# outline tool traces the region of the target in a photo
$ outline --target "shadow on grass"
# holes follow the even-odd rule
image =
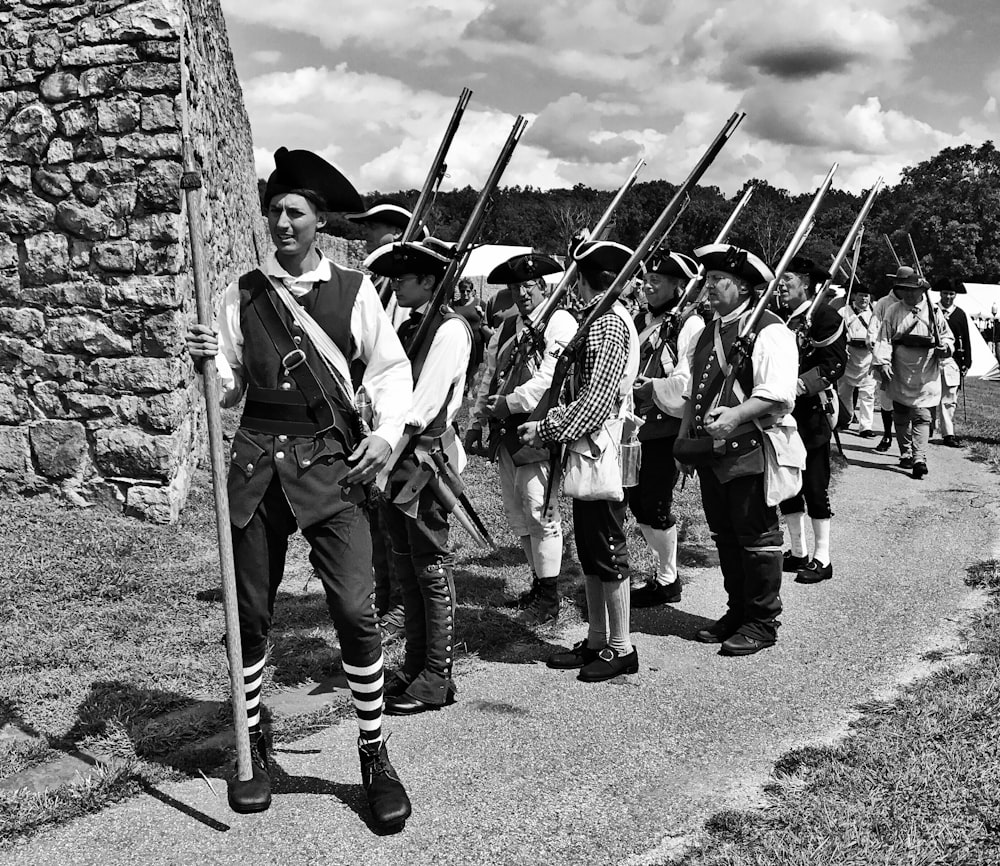
[[[712,624],[714,620],[698,615],[692,614],[668,605],[653,608],[633,609],[631,613],[631,631],[648,635],[677,637],[689,641],[695,641],[696,632]]]

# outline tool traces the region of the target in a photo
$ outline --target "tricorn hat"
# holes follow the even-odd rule
[[[691,280],[698,274],[698,264],[691,257],[681,253],[673,252],[666,252],[655,255],[646,266],[646,273],[651,273]]]
[[[787,272],[803,275],[809,279],[810,286],[813,287],[827,279],[828,273],[822,270],[811,258],[801,255],[794,255],[786,269]]]
[[[709,244],[696,249],[694,253],[696,260],[705,267],[706,271],[720,271],[731,274],[753,286],[769,282],[775,278],[770,268],[759,257],[748,251],[729,244]]]
[[[938,279],[933,283],[932,288],[938,292],[952,292],[956,294],[968,294],[964,284],[959,280],[947,277],[943,277]]]
[[[276,167],[269,177],[265,189],[265,207],[275,196],[295,191],[309,191],[319,198],[323,210],[336,212],[361,210],[364,206],[361,197],[349,180],[335,167],[313,152],[305,150],[290,151],[282,146],[273,154]]]
[[[361,212],[344,214],[344,218],[352,222],[359,223],[376,222],[392,226],[401,232],[406,229],[412,217],[412,213],[400,201],[393,199],[379,199],[371,204],[367,209]],[[430,234],[426,226],[421,226],[422,237],[426,239]]]
[[[531,253],[516,255],[492,269],[486,279],[489,284],[511,284],[529,282],[551,274],[560,272],[564,269],[553,257],[543,254],[531,252]]]
[[[449,263],[449,258],[429,248],[422,243],[414,242],[394,242],[380,247],[368,256],[364,263],[365,267],[378,276],[397,277],[407,274],[414,274],[418,276],[431,275],[438,278],[443,275]]]
[[[920,277],[913,268],[906,266],[899,266],[895,274],[888,275],[894,288],[924,289],[928,287],[927,281]]]
[[[609,241],[585,241],[576,247],[573,253],[574,260],[580,265],[587,267],[593,267],[602,271],[618,273],[633,255],[633,251],[624,245]]]

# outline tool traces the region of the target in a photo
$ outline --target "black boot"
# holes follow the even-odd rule
[[[534,626],[545,624],[557,620],[559,612],[558,578],[538,578],[538,591],[533,602],[515,617],[516,621],[523,625]]]
[[[532,578],[530,587],[516,596],[508,598],[504,604],[505,607],[514,608],[519,610],[523,610],[531,606],[537,597],[539,589],[539,582],[536,575],[532,572]]]
[[[389,761],[385,743],[381,741],[370,745],[360,738],[358,744],[362,781],[371,811],[373,822],[380,831],[393,832],[401,830],[412,811],[410,802],[400,778]]]
[[[230,807],[233,811],[242,814],[262,812],[268,809],[271,803],[271,787],[268,769],[268,751],[265,735],[259,731],[251,735],[250,743],[251,766],[253,774],[251,780],[241,781],[237,775],[228,781],[228,799]]]

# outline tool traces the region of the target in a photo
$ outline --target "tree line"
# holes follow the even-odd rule
[[[880,192],[866,225],[859,262],[859,278],[875,286],[897,267],[883,236],[888,235],[903,263],[913,265],[907,235],[912,236],[923,270],[930,279],[948,276],[971,282],[1000,283],[1000,155],[990,140],[979,146],[967,145],[946,149],[915,166],[904,169],[899,183]],[[780,258],[814,193],[793,195],[760,179],[749,179],[734,196],[728,198],[715,186],[698,187],[670,234],[667,246],[685,253],[714,239],[748,184],[756,185],[754,196],[732,230],[728,240],[755,253],[772,265]],[[481,237],[484,242],[523,245],[554,255],[565,255],[569,239],[580,229],[594,224],[615,193],[577,185],[569,189],[544,190],[516,186],[499,189],[491,204]],[[828,265],[848,232],[866,197],[831,188],[802,251],[822,265]],[[677,188],[663,179],[636,184],[619,207],[610,238],[632,247],[639,242]],[[445,240],[456,240],[477,198],[478,190],[469,187],[437,194],[429,222],[435,235]],[[335,214],[327,231],[348,238],[361,238],[357,227]],[[366,200],[388,197],[412,207],[420,191],[402,190],[389,193],[373,192]]]

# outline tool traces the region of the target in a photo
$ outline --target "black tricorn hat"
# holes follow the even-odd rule
[[[489,284],[511,284],[528,282],[562,271],[563,267],[552,257],[544,254],[531,252],[531,253],[516,255],[492,269],[486,279]]]
[[[806,276],[809,280],[812,287],[826,280],[828,273],[822,270],[811,258],[801,255],[795,255],[785,270],[789,272]]]
[[[339,170],[315,153],[305,150],[290,151],[282,146],[274,154],[276,168],[269,177],[265,189],[265,207],[277,195],[297,191],[307,191],[315,195],[322,210],[337,212],[362,210],[364,206],[361,196],[350,182]]]
[[[747,282],[751,287],[764,283],[768,283],[774,279],[774,274],[762,259],[751,252],[729,244],[709,244],[694,250],[695,259],[709,271],[716,270],[731,274]]]
[[[447,257],[418,242],[395,242],[378,248],[364,261],[364,266],[377,276],[398,277],[407,274],[414,274],[418,276],[431,275],[438,278],[443,275],[450,261]]]
[[[344,214],[344,218],[352,222],[360,223],[377,222],[392,226],[402,232],[406,229],[412,217],[412,213],[397,199],[385,198],[374,201],[367,209],[362,212]],[[424,225],[421,231],[424,237],[429,236],[429,232]]]
[[[618,273],[633,255],[633,251],[624,245],[610,241],[585,241],[576,247],[573,253],[574,260],[580,265],[587,267],[593,267],[606,272]]]
[[[949,291],[958,294],[967,294],[967,291],[963,283],[959,280],[947,277],[943,277],[938,279],[933,283],[932,288],[939,293]]]
[[[645,267],[646,272],[690,280],[697,276],[699,265],[689,256],[676,252],[660,252]]]

